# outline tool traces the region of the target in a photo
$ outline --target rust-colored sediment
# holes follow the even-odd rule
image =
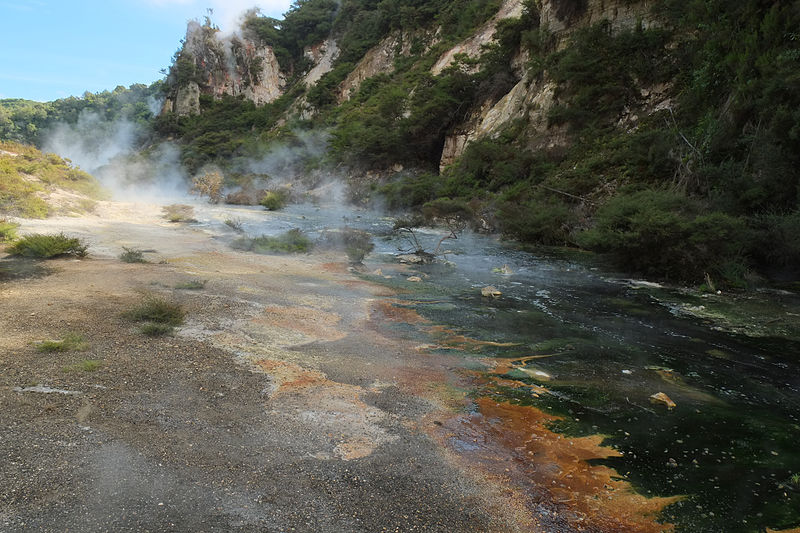
[[[381,300],[375,304],[378,311],[382,313],[386,318],[392,321],[411,324],[427,323],[426,319],[417,313],[417,311],[411,308],[398,306],[398,302],[394,300]]]
[[[556,354],[550,354],[546,355],[538,355],[530,356],[514,359],[493,359],[485,361],[489,366],[493,366],[493,373],[500,375],[506,374],[517,368],[525,366],[529,361],[553,357]]]
[[[427,332],[440,338],[440,342],[443,346],[460,349],[467,349],[485,346],[498,347],[510,347],[519,346],[521,343],[510,343],[504,342],[484,341],[465,336],[457,333],[452,330],[440,325],[436,325],[425,329]]]
[[[461,458],[478,465],[488,474],[505,476],[506,482],[516,486],[528,486],[530,491],[540,493],[527,495],[532,499],[540,499],[542,491],[549,493],[551,500],[568,511],[566,515],[577,526],[590,524],[605,532],[620,532],[655,533],[672,530],[672,525],[656,523],[656,519],[661,509],[681,498],[647,498],[635,493],[628,482],[622,480],[616,471],[608,467],[589,464],[590,460],[619,456],[615,450],[601,446],[602,436],[569,438],[546,429],[547,424],[558,419],[530,406],[514,405],[486,397],[476,400],[478,412],[452,418],[443,424],[434,435]]]

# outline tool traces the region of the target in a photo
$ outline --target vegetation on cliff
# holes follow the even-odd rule
[[[800,187],[800,13],[796,2],[765,3],[758,0],[665,0],[648,11],[644,2],[620,0],[619,10],[636,13],[633,24],[588,17],[597,6],[588,0],[524,0],[522,15],[497,22],[493,41],[478,53],[458,54],[443,68],[433,68],[449,49],[480,29],[500,8],[499,0],[415,0],[410,2],[361,0],[297,0],[282,21],[249,13],[242,34],[253,43],[272,47],[287,83],[280,98],[262,106],[242,97],[199,95],[200,115],[180,116],[169,112],[155,118],[141,104],[157,90],[169,93],[183,78],[173,74],[161,85],[38,105],[17,101],[0,104],[0,131],[3,137],[40,143],[39,132],[53,120],[73,120],[85,108],[125,115],[152,125],[153,139],[176,139],[181,145],[181,164],[193,174],[212,162],[224,171],[230,186],[252,171],[245,162],[277,145],[292,146],[307,132],[323,132],[329,141],[325,152],[303,156],[292,171],[299,176],[310,169],[347,168],[352,176],[378,170],[383,180],[370,188],[394,209],[416,209],[435,217],[442,205],[459,206],[460,215],[528,243],[578,246],[610,254],[626,270],[650,276],[698,283],[709,276],[719,284],[746,285],[754,272],[783,277],[799,275]],[[388,56],[387,64],[344,92],[343,83],[366,54],[380,44]],[[328,38],[339,48],[329,71],[308,86],[302,78],[315,62],[312,50]],[[475,131],[488,110],[513,91],[525,101],[489,131]],[[441,171],[443,150],[460,135],[469,142]],[[180,49],[171,72],[182,73]]]

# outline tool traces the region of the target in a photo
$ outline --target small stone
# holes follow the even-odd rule
[[[670,410],[677,406],[674,401],[669,398],[666,394],[662,392],[658,392],[650,396],[650,402],[654,404],[662,404],[666,406]]]
[[[481,289],[481,294],[485,297],[489,297],[498,298],[502,293],[496,287],[492,286],[488,286]]]
[[[409,282],[416,282],[414,283],[422,282],[422,278],[418,276],[412,276],[406,279]]]

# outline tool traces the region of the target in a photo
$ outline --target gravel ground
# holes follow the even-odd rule
[[[33,232],[66,227],[91,242],[96,252],[86,260],[63,259],[47,262],[48,271],[13,266],[20,274],[0,283],[0,531],[530,531],[535,522],[524,509],[510,505],[497,485],[459,468],[426,431],[424,418],[442,408],[434,398],[416,394],[420,376],[432,382],[441,379],[442,367],[430,368],[412,348],[379,333],[372,303],[386,290],[358,282],[343,268],[322,267],[330,257],[275,258],[227,252],[205,234],[177,226],[167,227],[153,218],[129,221],[125,216],[29,223]],[[188,320],[175,336],[153,338],[142,335],[122,314],[141,300],[143,293],[155,293],[182,303]],[[89,343],[85,350],[56,353],[38,352],[35,343],[74,332]],[[125,264],[113,257],[122,245],[156,249],[165,263]],[[183,290],[174,287],[196,277],[206,280],[203,290]],[[416,375],[414,387],[407,386],[407,375]],[[99,368],[89,368],[86,361],[99,361]]]

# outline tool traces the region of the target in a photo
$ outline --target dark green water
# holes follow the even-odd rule
[[[533,355],[550,355],[506,376],[531,385],[544,385],[554,394],[534,398],[528,390],[495,387],[475,392],[542,408],[565,417],[552,428],[569,435],[608,434],[606,443],[624,454],[601,462],[615,469],[644,494],[655,496],[687,495],[686,499],[667,508],[661,519],[675,523],[682,532],[763,532],[766,527],[785,528],[800,525],[800,482],[792,483],[792,476],[800,471],[800,343],[786,338],[756,338],[714,330],[715,323],[674,313],[674,302],[690,298],[677,291],[639,286],[592,269],[573,260],[537,256],[506,249],[490,239],[476,237],[450,244],[453,266],[424,266],[415,270],[428,275],[424,284],[393,284],[411,291],[406,299],[421,315],[460,334],[480,340],[520,343],[513,347],[446,348],[468,358],[491,356],[512,359]],[[800,298],[782,293],[772,306],[766,295],[757,303],[759,311],[771,307],[782,320],[792,320],[792,310],[800,315]],[[678,406],[671,410],[651,403],[649,397],[656,392],[666,393]],[[504,293],[499,299],[481,297],[479,287],[492,284]],[[513,270],[511,276],[491,272],[506,263]],[[530,375],[537,370],[550,376],[545,382]],[[724,295],[709,298],[723,302]]]

